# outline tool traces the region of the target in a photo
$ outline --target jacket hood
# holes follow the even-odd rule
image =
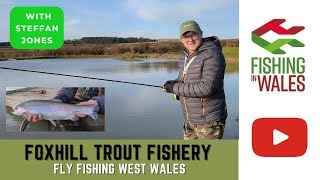
[[[203,39],[203,43],[198,50],[199,52],[204,50],[213,48],[217,48],[221,49],[222,48],[218,37],[214,36],[210,36],[212,37],[203,38],[202,41]]]

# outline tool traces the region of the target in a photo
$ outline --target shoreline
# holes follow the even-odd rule
[[[24,60],[38,60],[53,59],[57,59],[61,58],[66,59],[78,59],[97,58],[95,59],[102,58],[113,58],[126,61],[142,61],[140,60],[146,58],[165,59],[172,59],[176,60],[179,58],[180,54],[125,54],[121,55],[69,55],[51,56],[47,56],[27,57],[20,57],[4,59],[0,59],[0,61],[5,61]],[[226,62],[239,62],[239,58],[233,58],[225,56]]]

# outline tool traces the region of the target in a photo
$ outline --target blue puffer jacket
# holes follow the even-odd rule
[[[196,124],[202,124],[217,121],[225,122],[227,116],[227,112],[224,89],[224,79],[225,67],[226,65],[224,56],[222,52],[222,48],[219,39],[216,37],[203,38],[203,43],[195,54],[189,57],[187,50],[181,56],[179,60],[179,77],[178,75],[179,82],[174,84],[173,93],[180,96],[180,100],[185,119],[189,122]],[[184,74],[184,70],[185,62],[190,59],[191,63]]]

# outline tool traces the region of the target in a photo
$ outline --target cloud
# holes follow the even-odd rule
[[[236,0],[196,0],[198,1],[190,0],[179,1],[159,0],[152,0],[146,1],[142,3],[138,0],[128,0],[123,4],[128,10],[135,14],[140,18],[147,21],[166,22],[175,21],[179,21],[187,19],[192,19],[195,17],[199,16],[208,11],[213,11],[219,8],[227,7],[237,2]]]
[[[71,28],[65,28],[64,35],[64,39],[67,40],[78,39],[82,37],[81,31],[80,33],[77,29]]]
[[[79,29],[76,25],[80,24],[80,20],[76,19],[69,19],[67,20],[66,20],[64,24],[65,26],[64,25],[65,30],[64,31],[65,37],[63,37],[67,40],[74,39],[76,39],[83,37],[81,36],[82,34],[79,30]]]
[[[10,12],[12,8],[13,8],[16,3],[12,1],[0,1],[0,42],[8,42],[10,37],[9,36],[10,28],[9,24],[10,25],[9,21],[10,19]]]
[[[11,1],[0,1],[0,6],[4,6],[8,5],[11,6],[17,4],[15,2]]]
[[[76,19],[69,19],[71,20],[67,20],[65,23],[65,26],[71,26],[76,25],[80,23],[80,20]]]
[[[80,13],[86,16],[91,17],[98,17],[102,18],[113,17],[113,18],[118,16],[122,16],[121,12],[119,11],[114,11],[110,10],[106,11],[99,11],[91,9],[83,9]]]
[[[115,34],[114,36],[125,37],[150,37],[150,34],[148,32],[141,30],[137,30],[135,31],[121,32],[117,32],[116,36]]]
[[[5,17],[5,20],[4,18],[0,24],[0,42],[8,42],[9,40],[9,30],[10,30],[9,26],[9,22]]]

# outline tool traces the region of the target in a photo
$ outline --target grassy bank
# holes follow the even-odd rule
[[[143,58],[158,58],[173,59],[177,59],[183,50],[184,49],[182,45],[179,41],[158,41],[160,42],[136,43],[117,44],[107,45],[102,45],[84,44],[78,45],[70,44],[66,44],[61,48],[57,50],[16,50],[12,48],[0,48],[0,60],[7,60],[13,59],[17,60],[24,59],[41,59],[64,58],[115,58],[129,61],[142,59]],[[228,47],[226,44],[223,48],[223,52],[225,56],[227,61],[237,62],[239,58],[239,47]]]
[[[239,47],[224,47],[223,49],[223,53],[227,61],[238,62],[239,60]]]

